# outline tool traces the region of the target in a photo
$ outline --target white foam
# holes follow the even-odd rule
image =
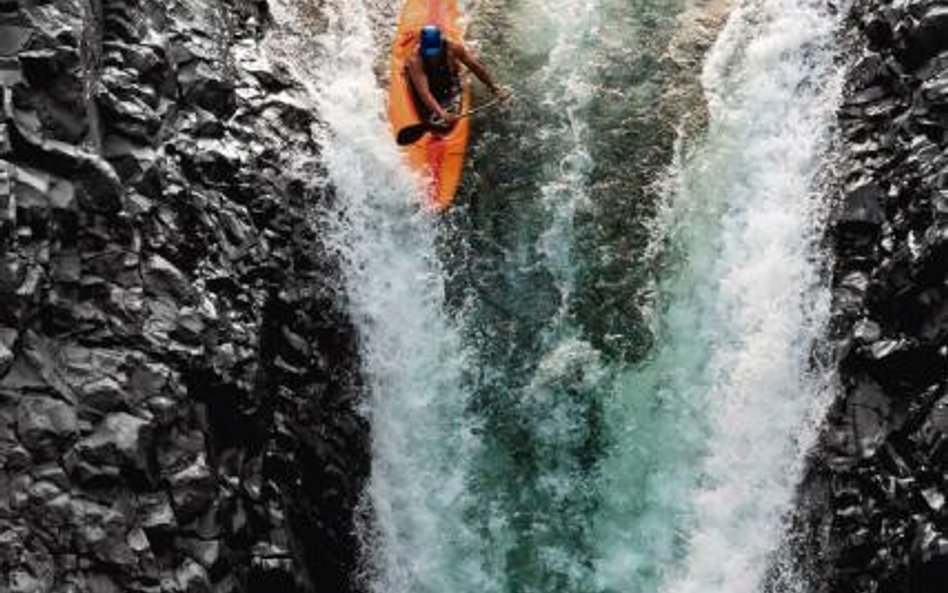
[[[454,327],[442,312],[443,282],[434,247],[434,217],[421,209],[415,180],[407,173],[383,116],[384,95],[373,70],[377,52],[372,26],[373,14],[361,0],[330,0],[318,8],[325,32],[314,36],[312,23],[302,22],[298,4],[275,2],[274,12],[285,31],[296,28],[297,33],[282,40],[283,51],[295,43],[297,73],[308,77],[323,122],[324,160],[337,195],[337,206],[322,218],[334,248],[342,255],[352,312],[360,332],[364,374],[369,400],[365,412],[372,426],[372,469],[365,500],[369,521],[362,526],[366,553],[366,582],[376,592],[459,591],[461,586],[490,590],[489,577],[482,572],[478,538],[463,520],[468,505],[464,468],[477,443],[466,415],[467,396],[460,383],[465,356]]]
[[[750,0],[737,8],[709,57],[703,79],[711,109],[709,145],[678,199],[696,203],[724,199],[720,253],[712,261],[718,287],[715,315],[721,325],[709,363],[710,389],[707,396],[712,429],[702,470],[703,486],[695,496],[685,569],[666,589],[671,593],[752,593],[758,591],[782,540],[786,514],[790,511],[803,457],[812,442],[812,422],[827,403],[830,378],[811,366],[811,350],[824,331],[830,294],[820,277],[818,242],[825,224],[825,206],[817,178],[833,125],[840,87],[832,49],[835,21],[820,3],[807,0]]]

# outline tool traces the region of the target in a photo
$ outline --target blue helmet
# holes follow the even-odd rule
[[[435,25],[426,25],[421,32],[421,52],[423,57],[430,58],[440,55],[444,49],[444,40],[440,28]]]

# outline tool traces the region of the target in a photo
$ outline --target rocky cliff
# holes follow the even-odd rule
[[[336,262],[312,222],[312,209],[334,199],[320,166],[314,119],[295,80],[268,61],[262,43],[271,24],[265,0],[1,0],[0,5],[0,592],[21,593],[59,592],[348,591],[356,550],[351,517],[368,466],[365,424],[353,409],[360,393],[354,333],[337,283]]]
[[[845,101],[839,113],[843,155],[839,173],[841,187],[832,239],[835,254],[833,339],[837,345],[841,394],[830,413],[819,450],[802,491],[808,563],[815,591],[839,593],[900,592],[923,593],[944,591],[948,564],[948,321],[948,19],[948,3],[925,0],[891,3],[881,0],[855,0],[847,19],[857,57],[847,74]]]

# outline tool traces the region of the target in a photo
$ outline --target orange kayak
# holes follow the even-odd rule
[[[422,123],[413,98],[406,66],[409,58],[418,51],[420,30],[426,25],[433,24],[440,27],[446,39],[461,43],[463,34],[457,0],[405,0],[391,54],[391,83],[389,103],[389,113],[393,131],[397,135],[401,129]],[[469,121],[465,118],[458,121],[454,127],[446,134],[430,132],[413,144],[403,148],[410,167],[428,180],[426,194],[428,203],[437,211],[444,211],[452,204],[461,179],[464,157],[467,150],[470,127]],[[467,78],[462,75],[462,113],[470,108],[471,94]]]

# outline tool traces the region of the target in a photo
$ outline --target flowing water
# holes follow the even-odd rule
[[[686,0],[468,0],[469,37],[501,80],[514,84],[519,98],[508,110],[478,120],[458,207],[440,219],[424,213],[385,123],[384,61],[397,9],[397,0],[283,0],[274,4],[281,58],[308,80],[323,126],[325,166],[338,198],[320,220],[344,260],[352,312],[360,330],[374,461],[364,503],[365,586],[375,592],[749,593],[797,586],[779,551],[802,458],[831,383],[812,357],[828,308],[819,243],[826,214],[818,181],[831,135],[838,91],[833,52],[834,18],[821,3],[807,0],[745,0],[737,5],[705,59],[701,82],[708,110],[705,132],[676,143],[676,125],[699,105],[670,102],[670,88],[688,77],[665,51],[681,31]]]

